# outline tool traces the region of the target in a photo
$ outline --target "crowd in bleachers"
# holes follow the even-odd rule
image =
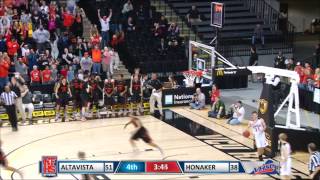
[[[300,78],[300,82],[299,87],[303,89],[308,89],[306,90],[313,91],[315,87],[316,88],[320,88],[320,63],[318,66],[317,63],[313,64],[309,62],[303,62],[305,63],[295,61],[294,58],[287,58],[283,55],[281,51],[279,51],[278,55],[275,57],[274,62],[274,67],[277,68],[290,70],[294,70],[295,71],[299,74]]]

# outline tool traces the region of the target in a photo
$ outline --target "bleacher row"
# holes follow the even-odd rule
[[[262,50],[266,50],[268,48],[274,48],[287,49],[288,47],[284,45],[285,38],[284,40],[283,32],[278,29],[277,18],[279,17],[271,17],[275,20],[270,24],[266,23],[264,19],[251,10],[249,5],[243,0],[217,0],[214,2],[221,2],[225,4],[225,19],[224,23],[223,28],[218,30],[218,39],[219,43],[218,48],[219,51],[226,56],[234,56],[245,55],[248,53],[244,51],[242,52],[246,54],[237,54],[228,52],[224,53],[225,50],[229,50],[236,46],[245,46],[247,49],[251,44],[251,39],[256,25],[260,24],[264,31],[265,41],[269,46],[267,48],[261,47]],[[216,35],[216,28],[210,26],[211,12],[211,1],[207,0],[167,0],[168,5],[186,22],[187,22],[186,16],[189,11],[193,5],[197,7],[198,10],[201,15],[202,22],[197,22],[193,23],[191,27],[204,43],[209,43]],[[267,53],[271,51],[262,51]]]
[[[152,31],[153,23],[158,21],[160,19],[161,13],[155,12],[155,8],[151,7],[152,13],[154,16],[152,20],[146,22],[143,28],[138,30],[135,32],[128,33],[125,43],[126,45],[125,49],[122,49],[121,51],[122,58],[127,67],[131,70],[136,67],[139,67],[143,73],[160,72],[164,73],[167,72],[174,72],[186,70],[188,65],[188,62],[185,54],[183,41],[180,38],[178,47],[169,48],[166,54],[161,54],[158,50],[160,43],[160,39],[154,36]]]

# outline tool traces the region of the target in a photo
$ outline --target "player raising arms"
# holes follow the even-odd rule
[[[22,172],[15,168],[8,165],[8,162],[5,155],[2,150],[2,142],[0,139],[0,166],[1,166],[5,169],[10,171],[17,172],[21,177],[21,179],[23,179],[23,175]],[[1,175],[0,178],[1,180]]]
[[[136,114],[139,115],[142,110],[142,83],[140,79],[139,75],[135,75],[133,78],[132,82],[131,80],[130,93],[131,95],[132,103],[134,103],[138,104],[137,110]]]
[[[265,121],[261,118],[258,118],[258,113],[255,111],[252,112],[251,120],[248,125],[248,128],[252,127],[252,132],[253,132],[257,149],[258,157],[260,161],[264,161],[263,160],[264,149],[267,145],[265,133],[266,127]]]
[[[69,101],[69,97],[72,97],[71,91],[67,82],[66,78],[64,77],[63,77],[60,82],[58,82],[55,88],[55,95],[57,99],[56,112],[56,116],[55,120],[58,121],[60,117],[60,108],[62,107],[64,110],[64,116],[62,119],[62,121],[66,121],[65,120],[67,116],[67,106]]]
[[[139,150],[138,149],[136,146],[135,141],[141,139],[146,143],[151,146],[154,147],[159,150],[162,156],[164,156],[163,150],[156,144],[153,141],[149,134],[148,130],[143,126],[141,120],[136,117],[131,117],[131,120],[127,123],[125,124],[124,129],[130,124],[131,124],[135,127],[135,131],[134,129],[133,134],[130,139],[130,142],[133,148],[134,153],[135,152]]]
[[[105,106],[107,111],[107,117],[109,116],[109,112],[111,112],[113,111],[114,99],[114,90],[115,88],[114,81],[109,75],[108,79],[105,80],[104,85],[103,93],[104,103]]]
[[[119,80],[116,80],[115,85],[117,87],[115,87],[117,99],[117,103],[120,108],[118,115],[120,116],[122,115],[126,115],[126,111],[127,107],[126,106],[127,90],[127,86],[125,80],[123,78],[123,74],[120,74],[119,76]]]
[[[75,77],[71,82],[71,88],[73,104],[73,113],[72,117],[75,121],[76,117],[76,115],[77,109],[78,107],[81,111],[82,104],[81,103],[81,99],[80,95],[83,84],[83,82],[79,79],[78,75],[75,75]]]
[[[102,91],[102,90],[99,84],[100,78],[101,77],[97,76],[91,75],[89,82],[90,87],[90,108],[92,111],[93,107],[94,106],[95,106],[97,111],[96,114],[97,116],[95,117],[100,118],[99,105],[99,100],[100,94]]]

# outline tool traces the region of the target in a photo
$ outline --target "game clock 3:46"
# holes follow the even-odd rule
[[[181,171],[179,165],[174,161],[167,161],[163,162],[164,161],[160,162],[146,162],[146,172],[149,173],[181,173]]]

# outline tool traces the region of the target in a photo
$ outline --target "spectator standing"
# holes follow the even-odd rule
[[[34,51],[34,49],[30,49],[30,53],[26,53],[28,64],[28,68],[30,72],[33,68],[33,66],[38,65],[37,62],[37,55]]]
[[[34,110],[33,100],[33,96],[31,92],[29,90],[27,85],[24,85],[22,89],[21,95],[22,97],[22,107],[24,112],[26,112],[27,109],[28,111],[26,118],[27,117],[29,121],[29,124],[33,124],[32,118],[32,114]]]
[[[315,180],[319,180],[320,178],[320,153],[317,149],[317,147],[315,143],[309,143],[308,146],[308,151],[310,155],[308,166],[308,167],[310,174],[310,178]]]
[[[50,69],[51,71],[51,79],[53,83],[57,81],[58,77],[58,73],[57,66],[54,64],[53,64]]]
[[[313,79],[313,72],[312,68],[308,62],[305,63],[305,64],[303,75],[303,79],[302,83],[305,84],[307,84],[308,79]]]
[[[286,58],[283,56],[282,51],[279,51],[278,55],[275,57],[274,63],[274,67],[277,68],[282,69],[286,69],[286,63],[285,65]]]
[[[55,39],[54,41],[50,41],[51,51],[51,55],[54,60],[55,60],[57,59],[59,55],[58,42],[59,39],[56,33],[55,35]]]
[[[40,53],[45,51],[47,44],[48,43],[50,38],[50,34],[49,31],[45,30],[42,25],[41,27],[40,25],[40,28],[36,30],[33,34],[33,39],[34,39],[36,43],[37,49]]]
[[[15,54],[17,54],[20,47],[16,39],[14,38],[16,37],[12,37],[11,42],[10,40],[7,44],[7,51],[8,55],[12,58]]]
[[[107,46],[109,42],[109,33],[110,25],[109,25],[111,17],[112,17],[112,9],[109,9],[109,15],[108,17],[106,16],[101,17],[100,13],[100,9],[98,9],[98,17],[100,21],[101,27],[102,44],[100,45],[103,47]]]
[[[193,97],[192,100],[192,102],[190,104],[190,108],[193,109],[199,110],[205,108],[205,99],[206,101],[204,93],[202,93],[200,88],[198,88],[197,87],[196,92]]]
[[[304,75],[304,68],[302,67],[300,62],[297,62],[295,67],[294,70],[296,72],[297,72],[300,78],[300,82],[298,83],[302,84]]]
[[[67,82],[70,83],[71,83],[75,76],[73,68],[73,66],[69,66],[69,69],[67,73]]]
[[[252,45],[255,45],[257,39],[261,40],[262,47],[263,46],[265,45],[264,37],[264,33],[263,29],[260,24],[257,24],[254,30],[252,38]]]
[[[250,50],[250,53],[249,66],[258,66],[258,55],[256,49],[255,45],[254,47],[253,45]],[[251,79],[252,82],[256,82],[257,80],[257,76],[256,74],[252,74],[250,79]]]
[[[32,85],[39,85],[41,82],[41,75],[40,71],[39,71],[37,66],[35,66],[37,65],[33,66],[33,70],[30,72],[31,84]]]
[[[15,69],[16,73],[19,73],[22,77],[24,80],[28,81],[29,78],[28,73],[28,68],[24,62],[23,63],[23,58],[19,57],[18,60],[16,57],[14,60],[15,65]]]
[[[127,18],[129,14],[133,11],[133,6],[131,2],[131,0],[128,0],[123,6],[123,7],[122,11],[121,11],[125,18]]]
[[[51,84],[52,82],[52,73],[50,69],[49,70],[49,66],[47,66],[46,65],[45,70],[44,69],[41,73],[42,84]]]
[[[82,8],[76,13],[74,22],[72,27],[74,35],[77,37],[82,37],[83,35],[83,18],[85,15],[84,11]]]
[[[103,71],[106,75],[106,77],[109,77],[111,74],[111,69],[110,71],[111,67],[111,56],[107,47],[105,47],[103,52],[102,63],[102,67]]]
[[[63,25],[67,31],[69,31],[71,26],[73,25],[75,17],[74,16],[68,9],[64,12],[63,10],[62,13],[63,21]]]
[[[93,73],[96,73],[100,75],[101,64],[102,58],[102,52],[97,44],[94,48],[93,50],[92,48],[92,54],[93,70],[92,69]]]
[[[17,117],[15,105],[15,100],[17,97],[17,95],[12,91],[8,85],[6,85],[4,89],[5,90],[1,95],[1,100],[3,103],[6,110],[7,115],[8,113],[10,124],[11,122],[12,130],[13,131],[18,131],[17,122]]]
[[[2,91],[2,87],[3,89],[8,82],[9,82],[9,78],[8,77],[10,65],[10,61],[7,60],[2,57],[0,57],[0,91]]]
[[[81,68],[84,73],[86,71],[91,72],[91,69],[93,64],[92,60],[89,56],[88,52],[85,52],[83,57],[81,58],[80,63]]]
[[[245,114],[245,110],[243,106],[242,107],[242,102],[240,101],[236,102],[238,103],[232,104],[231,108],[231,112],[233,113],[232,117],[227,121],[227,124],[234,125],[236,125],[241,124],[241,123],[243,120]]]
[[[192,6],[192,7],[189,11],[187,15],[188,22],[191,24],[193,24],[195,22],[201,22],[200,14],[196,6]]]

